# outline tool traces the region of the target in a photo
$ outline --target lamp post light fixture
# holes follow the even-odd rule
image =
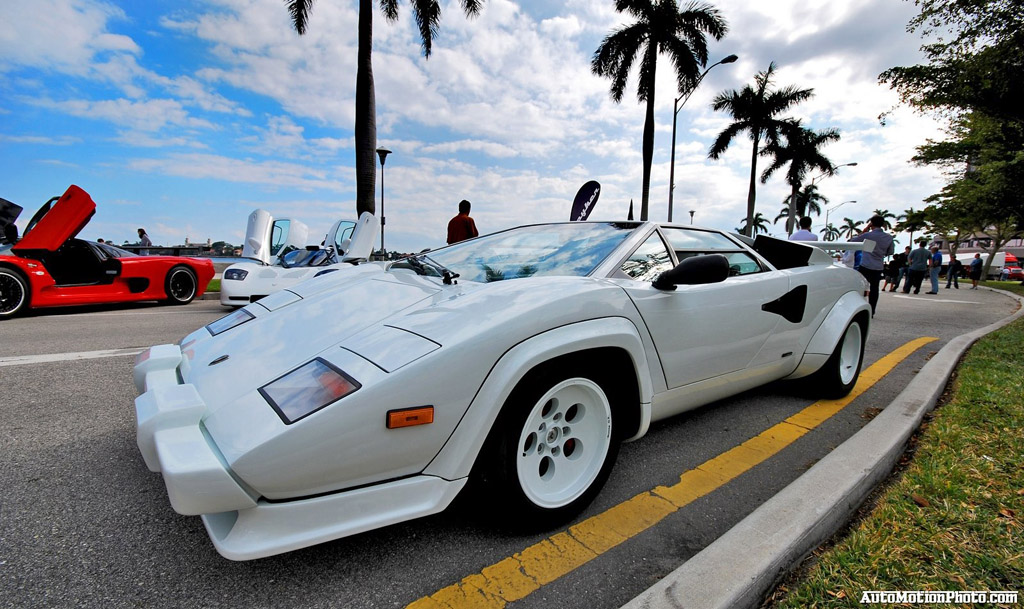
[[[376,151],[380,159],[382,180],[381,181],[381,208],[380,212],[381,224],[381,257],[386,260],[386,253],[384,241],[385,222],[385,170],[384,170],[386,158],[392,151],[383,147],[378,147]]]
[[[674,167],[676,142],[676,129],[678,112],[679,112],[699,85],[708,72],[717,65],[732,63],[738,60],[738,55],[731,54],[708,67],[698,78],[691,89],[689,91],[675,99],[674,104],[672,138],[670,168],[670,186],[668,204],[668,222],[672,222],[673,216]]]
[[[828,218],[831,211],[835,210],[847,203],[856,203],[856,200],[850,200],[848,201],[844,201],[830,208],[826,208],[826,218],[825,220],[826,224],[826,228],[828,228],[829,224]]]
[[[854,167],[859,164],[856,162],[847,163],[832,167],[829,172],[826,172],[819,175],[812,179],[811,183],[812,187],[816,181],[832,175],[841,167]]]
[[[690,219],[690,224],[692,225],[695,212],[695,210],[691,210],[689,211]]]

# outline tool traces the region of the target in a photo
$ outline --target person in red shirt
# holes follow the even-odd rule
[[[447,243],[451,244],[476,237],[480,235],[474,221],[469,215],[471,205],[468,200],[462,200],[459,204],[459,214],[449,221],[447,231]]]

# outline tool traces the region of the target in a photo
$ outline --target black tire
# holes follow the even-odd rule
[[[188,304],[195,298],[197,291],[197,279],[195,273],[189,268],[185,266],[175,266],[168,273],[165,282],[165,290],[168,297],[167,303],[177,305],[184,305]]]
[[[484,489],[496,509],[510,517],[505,521],[516,529],[546,529],[564,523],[581,512],[594,498],[606,482],[616,459],[621,438],[614,426],[614,408],[609,397],[614,394],[584,373],[565,371],[559,374],[530,375],[519,384],[508,399],[484,449]]]
[[[17,271],[0,266],[0,320],[15,317],[28,308],[30,301],[30,292],[27,281]]]
[[[813,376],[813,381],[817,394],[822,397],[830,399],[837,399],[848,395],[855,385],[862,365],[865,341],[864,328],[861,322],[856,319],[848,325],[835,349],[823,367]]]

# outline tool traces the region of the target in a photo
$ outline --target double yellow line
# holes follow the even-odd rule
[[[406,609],[501,609],[511,602],[517,601],[651,527],[693,501],[717,489],[776,454],[841,410],[866,391],[917,349],[938,339],[929,336],[911,341],[885,356],[863,371],[850,394],[842,399],[819,401],[743,443],[683,473],[678,483],[670,486],[658,486],[554,535],[426,597],[421,598],[408,605]]]

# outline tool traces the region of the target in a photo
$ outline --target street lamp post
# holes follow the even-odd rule
[[[689,211],[690,219],[690,224],[692,225],[695,212],[695,210],[691,210]]]
[[[709,71],[714,67],[721,64],[733,63],[738,59],[737,55],[731,54],[707,68],[699,77],[692,88],[685,94],[675,98],[674,105],[672,137],[670,168],[670,187],[668,203],[668,221],[671,222],[673,218],[674,165],[676,141],[676,133],[677,117],[678,113]]]
[[[844,201],[830,208],[826,208],[826,230],[829,225],[828,219],[830,212],[835,210],[847,203],[856,203],[856,200],[852,200],[848,201]]]
[[[844,167],[852,166],[856,166],[859,164],[856,162],[851,162],[832,167],[829,171],[821,174],[812,179],[811,184],[813,186],[817,180],[833,175],[839,168]]]
[[[386,253],[384,241],[385,223],[385,169],[384,171],[386,157],[393,151],[380,146],[376,151],[380,159],[382,180],[381,193],[381,255],[382,259],[386,259]]]

